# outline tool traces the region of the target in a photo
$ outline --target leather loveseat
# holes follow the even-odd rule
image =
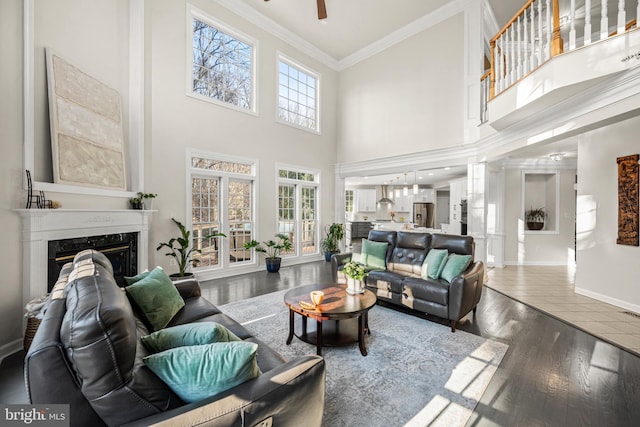
[[[99,252],[88,250],[80,253],[62,269],[59,279],[51,295],[45,314],[25,359],[25,381],[31,403],[69,404],[71,426],[132,425],[200,425],[233,426],[276,425],[280,426],[321,425],[325,391],[325,366],[323,358],[313,355],[300,357],[288,362],[240,325],[202,297],[198,281],[191,280],[175,283],[185,306],[173,317],[168,326],[206,321],[222,324],[242,340],[258,344],[257,362],[262,374],[212,397],[186,404],[142,362],[142,358],[149,354],[140,337],[148,334],[148,329],[132,307],[124,291],[114,282],[112,267],[107,258]]]
[[[474,260],[474,242],[472,237],[444,234],[436,234],[401,231],[391,231],[371,230],[368,236],[368,241],[388,243],[385,258],[386,269],[372,269],[365,278],[366,288],[374,292],[380,301],[441,317],[450,321],[452,332],[455,332],[457,322],[472,311],[475,315],[477,305],[481,298],[484,275],[484,262]],[[442,279],[423,278],[422,265],[431,249],[446,249],[449,254],[471,255],[470,265],[460,274],[449,281]],[[352,259],[352,253],[334,254],[331,261],[334,282],[345,283],[346,278],[342,271],[343,266]]]

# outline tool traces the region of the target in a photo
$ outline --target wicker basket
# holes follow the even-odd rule
[[[35,335],[38,328],[41,322],[41,319],[34,317],[27,317],[27,323],[23,341],[24,351],[28,351]]]

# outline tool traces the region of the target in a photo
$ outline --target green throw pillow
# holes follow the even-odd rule
[[[362,256],[364,257],[365,265],[369,267],[381,269],[386,269],[386,254],[388,243],[386,242],[377,242],[371,241],[367,239],[362,239]]]
[[[445,265],[443,270],[441,274],[441,278],[449,282],[454,278],[461,273],[466,270],[469,265],[471,261],[471,255],[466,255],[450,254]]]
[[[421,274],[421,278],[426,279],[430,278],[433,279],[438,279],[446,262],[448,253],[447,249],[431,249],[428,253],[422,265]]]
[[[189,403],[204,399],[214,395],[259,376],[261,373],[256,360],[257,344],[243,341],[179,347],[153,354],[142,359],[144,363],[178,395],[184,402]]]
[[[175,286],[162,268],[158,267],[153,270],[144,278],[125,288],[128,295],[134,302],[142,313],[150,327],[155,331],[159,330],[165,327],[180,309],[185,305],[183,300]]]
[[[193,323],[175,326],[163,329],[141,338],[142,343],[146,346],[149,351],[155,353],[177,347],[209,344],[219,342],[241,341],[240,339],[223,325],[213,322],[197,322]]]
[[[131,285],[139,281],[144,278],[150,274],[150,271],[147,270],[135,276],[131,277],[129,277],[125,276],[124,278],[127,284],[127,285]]]

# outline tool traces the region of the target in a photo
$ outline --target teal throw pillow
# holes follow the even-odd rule
[[[164,328],[185,304],[177,289],[162,268],[158,267],[153,270],[144,278],[125,288],[126,292],[141,312],[150,327],[154,331]]]
[[[386,254],[388,243],[386,242],[377,242],[371,241],[367,239],[362,239],[362,256],[364,256],[365,265],[368,267],[380,269],[386,269]]]
[[[163,329],[142,337],[141,341],[149,351],[155,353],[177,347],[209,344],[219,342],[241,341],[240,339],[223,325],[213,322],[195,322],[197,323],[184,324]]]
[[[179,347],[153,354],[143,358],[144,363],[178,395],[184,402],[189,403],[204,399],[224,391],[261,375],[256,359],[258,344],[241,341],[231,342]]]
[[[441,278],[449,282],[454,278],[461,273],[466,270],[469,265],[471,261],[471,255],[466,255],[450,254],[444,267],[441,274]]]
[[[135,276],[131,277],[129,277],[125,276],[124,278],[127,285],[131,285],[139,281],[144,278],[150,274],[150,271],[147,270]]]
[[[421,278],[426,279],[430,278],[433,279],[438,279],[447,260],[448,251],[445,249],[431,249],[428,253],[422,265],[421,274]]]

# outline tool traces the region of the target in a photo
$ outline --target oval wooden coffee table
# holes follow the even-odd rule
[[[288,346],[292,341],[294,335],[306,342],[316,344],[317,354],[321,356],[322,346],[337,346],[358,342],[361,353],[365,357],[367,353],[363,335],[370,332],[368,326],[368,312],[375,304],[377,299],[374,293],[368,290],[361,294],[351,295],[346,292],[346,285],[338,284],[316,284],[293,288],[284,295],[284,302],[289,308],[289,334],[286,342]],[[312,309],[305,309],[300,306],[300,302],[311,303],[310,292],[319,291],[324,292],[324,299],[320,305]],[[301,330],[296,331],[295,324],[295,312],[301,316]],[[316,319],[315,325],[307,325],[307,318]]]

